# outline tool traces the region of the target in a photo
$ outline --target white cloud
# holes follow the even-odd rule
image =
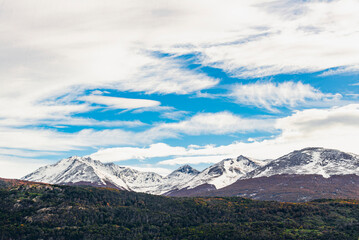
[[[155,107],[160,105],[161,103],[158,101],[151,100],[145,99],[136,99],[128,98],[114,97],[106,96],[94,95],[91,95],[87,96],[83,96],[77,99],[84,101],[97,104],[104,105],[110,108],[117,109],[135,109],[142,108]]]
[[[296,82],[287,81],[289,82],[277,83],[268,82],[266,83],[260,83],[260,82],[249,84],[238,84],[231,87],[231,92],[228,97],[232,97],[238,103],[248,105],[253,105],[261,108],[265,108],[272,111],[275,111],[274,107],[278,107],[283,106],[292,108],[300,104],[302,105],[309,101],[328,101],[339,100],[341,97],[340,93],[335,95],[331,94],[325,94],[308,84],[304,84],[300,82],[294,83]]]
[[[143,91],[148,94],[157,93],[168,94],[172,93],[181,94],[186,94],[213,87],[219,83],[219,80],[210,77],[203,73],[199,73],[194,70],[189,70],[182,66],[180,61],[169,57],[160,59],[147,57],[147,64],[140,68],[131,79],[118,81],[115,85],[119,90],[136,91]]]
[[[21,157],[33,157],[31,158],[42,156],[58,155],[59,153],[55,151],[46,151],[48,152],[42,151],[35,151],[20,149],[2,148],[0,148],[0,156],[11,156],[12,159],[14,156]]]
[[[3,25],[1,39],[1,79],[16,79],[15,83],[7,83],[9,94],[24,93],[26,89],[32,95],[42,99],[67,91],[73,87],[90,88],[104,86],[120,90],[143,91],[150,93],[187,93],[215,86],[219,82],[207,76],[184,68],[176,61],[171,58],[156,59],[147,55],[146,50],[168,51],[177,54],[197,52],[202,55],[202,63],[222,67],[232,73],[242,76],[256,76],[295,71],[314,71],[343,66],[358,66],[358,20],[357,10],[359,6],[356,0],[330,1],[312,1],[295,4],[289,1],[280,4],[263,1],[233,1],[219,2],[197,1],[188,1],[177,3],[165,1],[154,4],[150,1],[145,4],[141,1],[126,1],[126,4],[112,1],[100,4],[95,1],[80,1],[59,7],[55,3],[39,2],[30,4],[25,1],[13,2],[6,2],[2,7],[1,21]],[[34,9],[46,9],[46,11],[34,11]]]
[[[40,167],[50,163],[48,162],[35,159],[21,158],[16,157],[2,156],[0,153],[0,177],[7,178],[16,178],[18,179],[34,171]]]
[[[178,110],[176,108],[167,106],[157,106],[155,107],[150,107],[137,109],[132,111],[132,113],[141,113],[150,111],[155,112],[160,112],[160,117],[163,118],[175,120],[178,120],[189,114],[189,112],[188,111]]]
[[[273,125],[274,121],[273,119],[261,119],[243,118],[237,115],[235,115],[229,112],[219,112],[217,113],[199,113],[188,119],[175,123],[167,123],[161,124],[153,128],[152,131],[169,131],[175,133],[191,135],[212,134],[218,135],[232,133],[255,131],[274,131]]]
[[[1,123],[5,125],[20,125],[35,124],[42,120],[51,119],[55,120],[63,119],[75,113],[82,113],[91,110],[91,107],[85,104],[73,104],[54,102],[49,102],[39,103],[33,102],[26,98],[21,96],[12,98],[11,97],[7,98],[8,97],[2,98],[0,94],[0,107],[2,110],[0,114]]]
[[[0,19],[2,23],[0,69],[0,80],[7,87],[0,89],[0,106],[6,114],[0,117],[16,120],[25,119],[54,118],[89,111],[89,106],[70,103],[81,95],[84,89],[105,88],[123,91],[142,91],[148,93],[169,93],[186,94],[215,86],[219,81],[195,70],[190,70],[182,66],[180,61],[172,57],[157,58],[149,55],[149,50],[167,51],[177,55],[196,52],[203,57],[199,60],[206,65],[219,66],[232,73],[241,76],[260,76],[286,72],[307,71],[315,71],[335,67],[342,67],[347,70],[356,69],[359,64],[358,56],[359,20],[357,13],[359,6],[357,1],[352,0],[298,3],[286,2],[279,4],[260,1],[234,1],[218,2],[198,1],[194,2],[187,0],[180,4],[166,1],[156,4],[150,1],[145,4],[141,1],[128,1],[124,2],[110,1],[100,4],[95,1],[79,1],[60,6],[56,4],[43,1],[29,4],[25,1],[9,1],[3,4]],[[66,102],[49,103],[49,99],[54,99],[71,92]],[[283,14],[289,12],[295,15]]]
[[[243,118],[228,112],[220,112],[218,113],[201,113],[182,121],[175,123],[162,123],[143,131],[137,132],[118,129],[108,129],[104,130],[84,129],[78,132],[70,133],[65,133],[53,130],[14,128],[8,127],[0,129],[0,148],[3,147],[17,149],[23,149],[39,151],[63,151],[76,150],[94,147],[106,147],[120,145],[136,145],[141,144],[146,145],[161,139],[175,138],[181,135],[193,135],[208,134],[221,135],[231,133],[254,131],[274,131],[275,119],[257,119]],[[191,152],[195,150],[174,147],[176,148],[161,144],[155,144],[147,148],[141,149],[128,147],[126,148],[117,148],[101,150],[93,155],[104,161],[117,161],[135,158],[141,159],[158,156],[158,157],[172,155],[180,155],[185,152]],[[192,153],[195,155],[205,153]],[[76,122],[72,124],[82,124]],[[114,122],[109,122],[110,126]],[[121,122],[117,124],[125,124]],[[94,125],[100,123],[93,123]]]
[[[197,146],[191,145],[187,147],[173,146],[163,143],[156,143],[143,148],[139,147],[123,147],[107,148],[101,149],[94,153],[89,156],[95,159],[98,159],[104,162],[117,162],[127,160],[135,159],[140,160],[144,160],[154,158],[174,156],[195,156],[199,158],[205,158],[203,157],[214,154],[210,151],[215,147],[212,145],[201,146]],[[220,156],[217,156],[217,160],[226,155],[221,153]],[[204,162],[213,161],[208,159],[202,161]],[[209,156],[209,159],[214,159],[214,156]],[[180,159],[179,157],[175,159]],[[172,160],[169,162],[173,162]]]
[[[149,107],[137,109],[133,110],[132,113],[136,113],[151,112],[149,111],[156,112],[170,112],[175,111],[175,108],[174,107],[164,106],[157,106],[153,107]]]
[[[349,66],[341,67],[333,69],[328,70],[319,75],[320,76],[324,77],[328,76],[344,74],[358,74],[359,72],[359,65],[355,66]]]
[[[101,160],[103,159],[109,161],[135,159],[144,159],[158,157],[174,157],[174,158],[161,161],[158,164],[167,165],[198,164],[201,163],[215,163],[225,158],[243,155],[261,160],[277,158],[292,151],[307,147],[319,147],[332,148],[354,153],[359,154],[357,146],[357,137],[359,133],[359,104],[352,104],[346,106],[327,109],[314,109],[299,111],[288,117],[278,119],[276,122],[276,128],[281,130],[281,134],[264,140],[260,140],[252,139],[248,142],[237,142],[227,145],[217,146],[213,145],[197,146],[191,145],[187,147],[173,147],[163,143],[154,144],[147,148],[123,148],[103,149],[92,155]]]
[[[92,147],[103,147],[107,146],[149,144],[161,139],[176,138],[181,135],[199,135],[203,134],[212,135],[221,135],[231,133],[258,131],[274,131],[275,119],[257,119],[243,118],[228,112],[220,112],[218,113],[203,113],[197,114],[185,120],[174,123],[161,123],[141,132],[127,131],[120,129],[108,129],[102,130],[86,129],[73,133],[63,133],[58,131],[42,129],[34,129],[12,128],[8,127],[0,129],[0,147],[4,147],[16,149],[24,149],[42,151],[65,151],[82,149]],[[130,155],[136,158],[146,158],[158,154],[162,151],[165,155],[169,153],[180,155],[178,152],[184,151],[184,149],[176,148],[166,147],[166,145],[152,145],[149,149],[142,149],[139,153],[137,148],[121,148],[109,150],[100,150],[98,154],[107,161],[118,161],[128,159]],[[134,156],[135,152],[140,155]]]
[[[358,27],[359,19],[357,13],[359,6],[357,1],[345,0],[341,1],[310,1],[297,3],[300,14],[293,14],[287,1],[280,7],[274,6],[277,2],[270,3],[273,8],[263,8],[263,5],[254,3],[246,16],[253,12],[257,13],[248,18],[253,21],[247,25],[239,25],[246,29],[257,26],[257,33],[267,34],[262,37],[244,41],[248,36],[238,37],[239,41],[229,44],[217,45],[208,47],[199,45],[193,48],[203,54],[201,61],[206,64],[222,68],[236,76],[243,77],[259,77],[283,73],[310,72],[324,70],[329,68],[347,66],[355,67],[359,66],[359,61],[357,57],[359,53],[359,49],[357,43],[359,39]],[[272,11],[274,7],[279,11]]]
[[[151,5],[143,6],[143,3],[130,1],[126,4],[114,1],[104,5],[98,4],[94,1],[84,1],[60,7],[46,2],[30,4],[25,2],[19,3],[8,2],[2,5],[2,12],[0,20],[3,24],[1,29],[3,33],[0,37],[0,81],[6,88],[0,89],[0,118],[16,121],[18,125],[37,124],[39,119],[58,120],[76,114],[90,111],[92,108],[85,104],[79,104],[75,101],[87,89],[105,88],[123,91],[141,91],[149,93],[172,93],[185,94],[215,86],[219,81],[194,70],[183,69],[181,63],[172,58],[159,59],[149,54],[145,42],[150,39],[143,36],[151,27],[147,23],[157,21],[155,16],[148,14]],[[159,104],[155,101],[138,103],[131,102],[137,106],[142,104],[154,106]],[[121,103],[117,102],[113,107],[124,107]],[[143,18],[148,18],[142,23],[137,20]],[[36,11],[39,9],[48,9],[45,11]],[[93,19],[103,19],[98,21]]]
[[[162,124],[142,132],[134,132],[112,129],[97,131],[89,129],[74,133],[61,133],[48,130],[2,129],[0,133],[0,147],[45,151],[64,151],[99,146],[134,145],[146,145],[161,139],[178,137],[179,134],[193,135],[202,134],[225,134],[237,132],[261,130],[261,131],[280,130],[281,134],[271,139],[263,140],[251,139],[250,143],[238,142],[225,146],[206,145],[206,146],[173,147],[163,143],[153,144],[146,148],[130,147],[125,147],[102,149],[91,155],[103,161],[118,161],[132,159],[144,159],[158,157],[177,156],[175,157],[228,155],[234,157],[241,154],[260,159],[277,157],[295,149],[311,146],[320,146],[339,149],[358,153],[355,136],[359,133],[359,105],[352,104],[346,106],[328,109],[314,109],[299,111],[288,117],[272,120],[271,124],[262,124],[262,120],[250,119],[244,119],[226,112],[215,114],[199,114],[187,120],[171,124]]]
[[[21,149],[40,151],[63,151],[76,150],[99,146],[129,145],[144,144],[152,143],[152,138],[144,138],[140,135],[130,131],[126,131],[119,129],[112,129],[100,130],[86,129],[73,133],[66,133],[53,130],[39,129],[8,128],[7,128],[0,128],[0,147],[6,148]]]
[[[109,121],[107,120],[101,121],[89,118],[85,118],[69,117],[64,116],[58,119],[28,119],[30,118],[22,119],[14,119],[10,118],[4,119],[0,119],[0,126],[5,127],[19,127],[33,125],[38,125],[36,124],[43,125],[52,126],[66,128],[69,126],[84,126],[89,127],[93,126],[108,127],[135,127],[144,126],[145,124],[139,120],[129,121],[125,121],[117,120]]]
[[[288,117],[282,118],[277,120],[276,128],[281,129],[282,133],[278,136],[271,139],[256,141],[247,143],[243,142],[236,142],[232,144],[224,146],[212,147],[206,149],[206,154],[218,155],[222,155],[226,154],[234,157],[242,154],[251,157],[259,159],[273,159],[279,157],[292,151],[307,147],[320,147],[331,148],[354,153],[359,154],[357,143],[357,137],[359,133],[359,104],[346,105],[348,106],[326,109],[315,109],[300,111]],[[201,151],[197,151],[199,156]]]
[[[63,125],[68,126],[85,126],[89,127],[90,126],[111,127],[137,127],[147,125],[142,122],[138,120],[130,121],[123,121],[119,120],[107,121],[109,120],[99,121],[94,119],[88,118],[82,118],[68,117],[70,118],[66,118],[59,120],[53,121],[39,121],[39,123],[44,123],[50,126],[59,126]]]
[[[166,176],[172,172],[173,171],[167,168],[159,167],[158,166],[158,165],[145,164],[137,166],[139,165],[134,166],[130,165],[121,165],[121,166],[133,168],[133,169],[144,172],[154,172],[161,175],[165,177]]]
[[[244,155],[258,159],[271,159],[279,157],[291,151],[307,147],[321,147],[332,148],[354,153],[359,154],[357,146],[357,137],[359,134],[359,104],[352,104],[346,106],[327,109],[314,109],[299,111],[288,117],[281,118],[276,121],[276,128],[281,130],[282,133],[269,139],[263,140],[259,140],[253,139],[249,142],[235,142],[229,145],[216,146],[212,145],[199,146],[193,145],[186,147],[171,146],[164,143],[157,143],[145,148],[133,147],[129,147],[102,149],[90,156],[103,161],[118,161],[132,159],[137,159],[141,160],[159,157],[174,157],[173,159],[169,159],[159,162],[159,164],[172,166],[174,165],[208,163],[214,163],[228,157],[235,157],[239,155]],[[31,156],[26,153],[26,146],[30,149],[43,151],[56,149],[58,151],[80,147],[111,144],[116,144],[130,139],[138,143],[145,144],[143,135],[136,136],[129,133],[114,130],[102,131],[97,132],[92,130],[88,130],[72,135],[61,135],[51,134],[47,132],[30,132],[31,135],[25,131],[23,136],[20,131],[18,135],[10,136],[6,136],[8,143],[0,142],[0,146],[4,145],[16,148],[25,148],[23,153],[17,153],[12,150],[7,149],[3,154],[3,166],[12,166],[13,172],[4,173],[3,177],[11,174],[17,174],[15,165],[19,167],[19,164],[5,159],[10,159],[9,154],[17,154],[27,156]],[[1,134],[7,133],[2,129]]]
[[[354,132],[359,131],[359,104],[350,104],[350,105],[328,109],[310,109],[302,111],[298,111],[294,114],[288,117],[277,120],[276,126],[283,130],[283,136],[287,137],[300,136],[304,136],[302,137],[319,134],[326,134],[326,132],[336,131],[339,135],[341,131],[346,134],[348,130],[352,129],[354,133],[350,135],[355,136]],[[332,144],[338,144],[336,139]]]
[[[217,163],[224,159],[234,157],[231,155],[215,155],[213,156],[206,156],[186,157],[180,157],[168,160],[161,161],[157,164],[166,165],[175,165],[194,164],[199,164],[203,163],[212,164]]]
[[[91,155],[90,156],[95,159],[99,159],[105,162],[111,162],[127,160],[132,159],[142,159],[158,157],[164,157],[174,155],[179,155],[186,154],[186,149],[182,147],[172,147],[164,143],[157,143],[155,144],[151,144],[148,148],[128,147],[124,147],[110,148],[102,149]]]
[[[171,119],[174,120],[178,120],[182,118],[188,114],[190,113],[187,111],[168,111],[166,112],[161,113],[160,117],[163,118]]]
[[[212,135],[221,135],[231,133],[258,131],[274,131],[275,119],[257,119],[243,118],[228,112],[220,112],[218,113],[201,113],[191,117],[186,120],[180,121],[176,123],[163,123],[153,127],[143,132],[135,133],[124,132],[125,137],[120,137],[120,133],[108,130],[108,134],[112,136],[111,139],[121,138],[118,141],[119,144],[124,138],[129,140],[128,144],[143,143],[150,143],[157,140],[169,138],[175,138],[181,135],[199,135],[203,134]],[[182,147],[172,147],[163,143],[151,144],[148,148],[126,147],[110,148],[102,149],[90,156],[105,161],[119,161],[133,159],[143,159],[157,157],[188,155],[207,155],[204,150],[211,146],[201,147],[197,150],[195,146],[186,149]],[[110,136],[101,136],[105,134],[105,131],[97,132],[89,131],[89,137],[82,137],[86,139],[106,139]],[[98,140],[96,143],[101,146]]]

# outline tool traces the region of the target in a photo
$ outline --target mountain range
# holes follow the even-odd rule
[[[184,182],[188,181],[199,173],[198,171],[187,165],[181,167],[167,176],[165,177],[153,172],[142,172],[132,168],[119,166],[113,163],[103,163],[100,161],[91,159],[90,157],[80,157],[74,156],[60,161],[52,165],[45,166],[40,168],[34,172],[22,178],[22,180],[32,181],[55,184],[74,185],[89,185],[99,187],[111,187],[123,190],[155,194],[159,195],[168,191]]]
[[[143,172],[127,167],[122,167],[112,163],[106,163],[86,157],[71,157],[60,161],[55,164],[42,167],[21,179],[23,180],[55,184],[76,185],[86,185],[117,188],[123,190],[170,196],[241,196],[263,200],[296,201],[305,201],[320,198],[337,198],[341,197],[350,198],[359,198],[359,156],[354,154],[342,152],[334,149],[316,148],[306,148],[301,150],[295,151],[276,159],[263,161],[256,160],[243,156],[225,159],[207,168],[200,172],[188,165],[184,165],[165,177],[152,172]]]

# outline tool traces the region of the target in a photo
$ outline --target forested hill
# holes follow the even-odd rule
[[[85,187],[59,186],[21,181],[0,179],[0,239],[7,239],[326,239],[359,239],[359,201],[349,200],[319,200],[307,203],[287,203],[256,201],[242,198],[171,198],[103,188]]]

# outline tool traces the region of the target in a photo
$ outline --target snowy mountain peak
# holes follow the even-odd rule
[[[298,152],[313,151],[318,151],[325,150],[323,147],[308,147],[298,150],[292,151],[294,152]],[[327,150],[331,150],[333,151],[332,149],[325,149]],[[335,151],[337,150],[334,150],[334,152]]]
[[[347,153],[332,149],[318,148],[306,148],[294,151],[277,159],[262,167],[255,170],[248,175],[248,178],[253,177],[269,176],[281,174],[316,174],[321,175],[327,178],[333,175],[337,175],[354,174],[359,175],[359,156],[354,154]]]
[[[86,161],[91,161],[93,160],[89,157],[88,157],[72,156],[71,157],[61,160],[62,161],[81,161],[88,162]]]
[[[184,165],[180,167],[174,171],[170,174],[169,175],[169,176],[174,174],[177,173],[183,173],[192,175],[196,175],[200,173],[199,171],[188,165]]]
[[[239,179],[243,177],[248,173],[261,166],[262,164],[244,156],[240,155],[239,157],[235,158],[231,158],[225,159],[216,164],[209,167],[204,170],[188,182],[179,187],[179,189],[187,188],[185,189],[191,189],[204,184],[209,184],[213,185],[218,189],[226,186],[233,183]]]
[[[240,155],[237,157],[237,161],[244,159],[248,159],[248,158],[242,155]]]
[[[71,157],[60,160],[58,163],[55,164],[66,164],[71,163],[78,162],[86,164],[101,164],[103,163],[97,160],[93,160],[92,158],[88,157],[72,156]]]
[[[88,157],[83,157],[74,156],[61,160],[54,164],[46,166],[40,168],[34,172],[22,178],[23,180],[43,182],[47,183],[56,184],[84,184],[98,186],[114,186],[120,189],[130,190],[127,184],[121,179],[114,176],[114,171],[119,170],[111,166],[107,165],[97,160],[94,160]]]

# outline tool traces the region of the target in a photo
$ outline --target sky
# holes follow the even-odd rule
[[[152,171],[165,175],[182,165],[188,164],[200,170],[225,158],[242,155],[261,160],[277,158],[291,151],[309,147],[326,147],[359,154],[359,0],[322,1],[202,0],[129,0],[27,1],[0,0],[0,177],[19,178],[43,166],[71,156],[89,156],[103,162],[111,162],[145,171]]]

